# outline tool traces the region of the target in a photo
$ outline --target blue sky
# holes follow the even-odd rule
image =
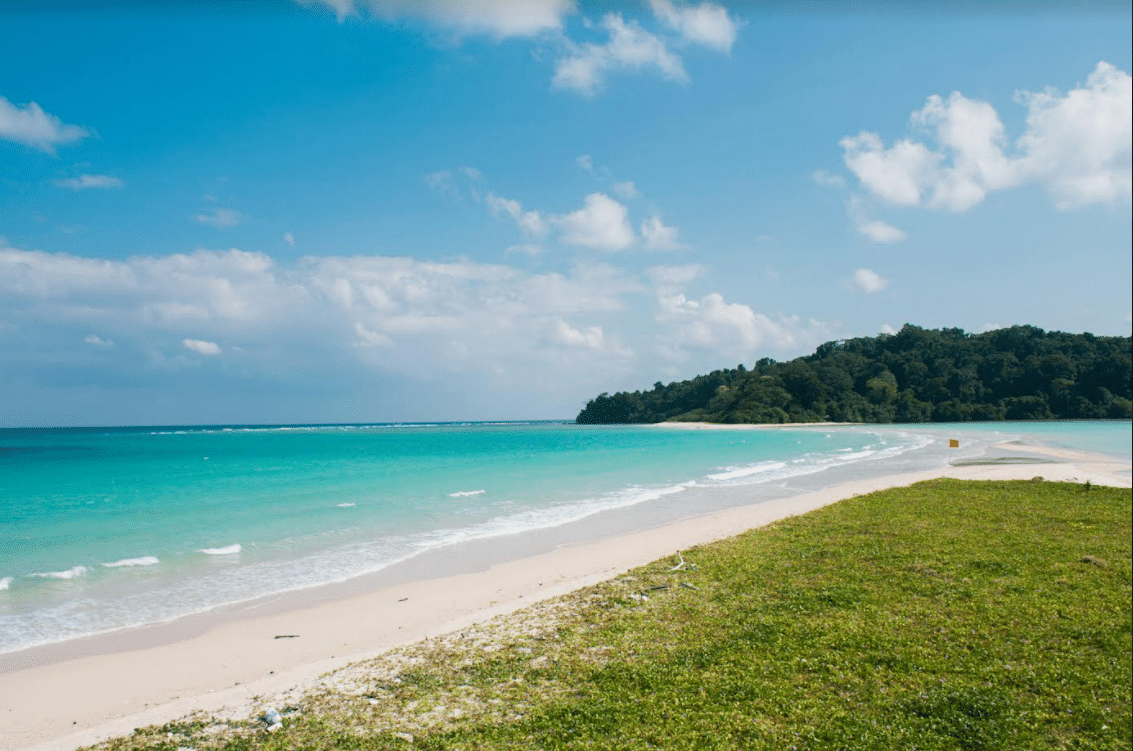
[[[789,360],[826,341],[916,326],[980,330],[1016,324],[1113,336],[1130,334],[1131,17],[1128,2],[1027,3],[964,10],[960,4],[851,3],[833,12],[826,3],[578,3],[565,0],[438,2],[427,0],[320,0],[201,4],[91,0],[45,4],[12,0],[0,11],[0,425],[122,424],[564,418],[601,391],[632,390],[766,357]]]

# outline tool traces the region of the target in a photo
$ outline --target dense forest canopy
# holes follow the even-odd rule
[[[744,365],[665,385],[658,381],[650,391],[604,393],[589,402],[575,420],[579,423],[650,423],[670,420],[733,423],[767,423],[827,421],[885,423],[1057,419],[1131,418],[1131,338],[1047,332],[1034,326],[1016,326],[971,336],[960,329],[930,330],[907,324],[896,334],[828,342],[818,347],[814,354],[783,363],[765,357],[748,370]]]

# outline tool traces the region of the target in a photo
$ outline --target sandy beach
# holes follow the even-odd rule
[[[986,463],[975,461],[934,470],[856,480],[813,492],[685,519],[674,523],[559,548],[551,552],[501,563],[481,571],[403,583],[294,609],[248,608],[238,618],[172,637],[148,638],[145,629],[9,656],[0,666],[0,706],[3,712],[0,749],[69,749],[133,731],[136,727],[167,722],[201,709],[229,717],[247,717],[255,701],[300,694],[327,672],[407,643],[447,633],[614,576],[624,571],[690,547],[726,537],[857,495],[939,477],[963,479],[1043,479],[1130,487],[1130,464],[1105,456],[1012,444],[996,446]],[[1012,456],[1046,460],[1040,464],[1012,461]],[[718,430],[722,425],[677,426]]]

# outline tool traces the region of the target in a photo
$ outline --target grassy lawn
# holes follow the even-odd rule
[[[261,722],[221,723],[203,716],[100,745],[106,749],[385,749],[1129,749],[1131,745],[1131,493],[1124,490],[1045,482],[968,482],[941,480],[855,498],[715,544],[684,551],[682,568],[676,558],[659,561],[616,579],[473,629],[415,646],[354,667],[337,684],[284,708],[283,728],[269,733]]]

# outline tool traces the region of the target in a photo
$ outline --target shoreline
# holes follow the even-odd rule
[[[396,647],[446,633],[615,576],[624,571],[693,546],[717,540],[856,495],[939,477],[963,479],[1048,479],[1130,487],[1128,464],[1107,456],[1008,444],[994,446],[999,451],[1042,455],[1053,463],[955,466],[855,480],[811,492],[686,518],[660,526],[558,547],[552,551],[499,563],[478,571],[405,582],[272,613],[269,606],[245,608],[236,619],[163,644],[131,648],[129,634],[114,652],[82,655],[7,673],[0,690],[0,705],[6,710],[0,748],[69,749],[133,731],[135,727],[171,721],[200,710],[233,716],[248,715],[254,697],[300,693],[323,674]]]

